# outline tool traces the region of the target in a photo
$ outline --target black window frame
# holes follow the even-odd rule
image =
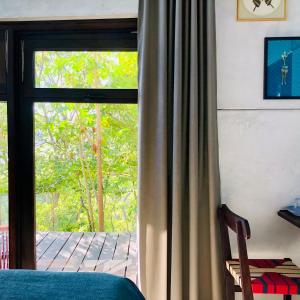
[[[77,101],[91,102],[116,103],[137,103],[137,89],[101,89],[59,88],[37,88],[33,86],[34,82],[34,74],[33,70],[34,60],[34,55],[35,51],[120,51],[137,51],[137,46],[136,33],[128,32],[115,32],[106,30],[106,32],[98,32],[74,33],[72,32],[68,33],[64,32],[60,34],[56,33],[43,35],[39,34],[23,36],[23,40],[22,49],[24,57],[23,73],[24,87],[24,94],[25,98],[29,98],[39,99],[39,102],[44,101],[50,102],[54,101],[56,102],[65,99],[65,102],[73,101],[73,97]]]
[[[5,56],[6,74],[7,81],[4,90],[0,90],[1,100],[7,101],[8,119],[8,145],[9,167],[9,241],[10,249],[9,258],[10,268],[27,269],[36,269],[35,212],[34,164],[34,117],[33,106],[35,102],[109,103],[119,103],[138,104],[138,89],[106,89],[34,88],[34,51],[102,51],[137,51],[137,19],[113,19],[109,20],[52,21],[51,21],[13,22],[0,22],[0,32],[5,32],[6,46]]]
[[[0,30],[0,98],[5,97],[6,97],[7,88],[6,90],[7,84],[7,67],[8,69],[7,60],[7,50],[8,52],[7,45],[7,31],[5,30]]]

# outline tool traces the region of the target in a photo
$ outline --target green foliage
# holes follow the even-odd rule
[[[36,87],[40,87],[57,88],[61,87],[68,88],[137,88],[137,52],[69,52],[41,51],[35,53],[35,68],[37,76],[35,81]]]
[[[137,122],[138,116],[137,105],[109,104],[38,103],[35,106],[35,148],[36,188],[36,208],[37,230],[46,231],[85,231],[98,230],[98,220],[97,191],[98,190],[96,129],[97,125],[96,114],[97,104],[101,112],[101,135],[102,179],[104,210],[104,231],[134,231],[136,227],[137,201]],[[36,87],[99,88],[136,88],[137,82],[137,53],[122,52],[37,52],[35,56]],[[5,106],[0,106],[0,193],[7,194],[7,134]],[[88,218],[90,206],[92,210],[92,220]]]
[[[95,104],[48,104],[40,103],[35,105],[36,151],[36,191],[39,196],[37,203],[37,224],[38,230],[73,231],[90,231],[86,210],[88,193],[92,195],[93,207],[93,217],[96,225],[98,215],[96,196],[97,186],[96,163],[95,153],[93,148],[95,144]],[[105,231],[135,231],[136,213],[137,141],[137,105],[111,104],[101,104],[102,142],[101,146],[102,154],[105,227]],[[88,190],[86,189],[85,180],[88,180]]]

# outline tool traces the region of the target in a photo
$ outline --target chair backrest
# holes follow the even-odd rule
[[[239,258],[241,270],[242,290],[245,300],[252,300],[253,296],[251,284],[250,270],[249,267],[246,240],[251,238],[251,234],[250,229],[249,222],[245,219],[231,211],[227,206],[223,204],[218,209],[218,214],[220,226],[221,234],[222,251],[223,257],[224,271],[227,272],[226,265],[226,261],[232,259],[232,256],[230,242],[228,229],[230,228],[237,236],[237,242],[238,246]]]

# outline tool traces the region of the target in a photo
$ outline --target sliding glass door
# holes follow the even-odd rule
[[[10,256],[10,267],[62,271],[104,271],[136,279],[136,236],[137,198],[137,51],[136,20],[102,21],[35,23],[0,25],[0,239],[0,250],[8,268],[8,252]],[[10,254],[8,247],[8,230],[10,242]],[[0,269],[4,263],[0,260]]]
[[[82,36],[69,39],[61,39],[50,35],[48,39],[25,39],[23,44],[24,70],[24,92],[22,96],[23,105],[27,107],[27,121],[32,120],[24,136],[28,136],[26,152],[32,167],[30,171],[35,178],[30,203],[34,204],[34,211],[29,212],[35,221],[28,235],[34,241],[33,262],[39,270],[60,271],[103,271],[136,279],[136,244],[137,194],[137,126],[138,122],[137,99],[137,63],[136,40],[130,40],[124,45],[120,44],[120,40],[111,40],[95,34],[82,41]]]
[[[37,247],[37,269],[42,270],[69,271],[99,271],[103,270],[125,276],[128,263],[128,248],[130,241],[134,242],[136,227],[137,197],[137,104],[104,104],[52,103],[35,103],[34,109],[35,121],[35,179]],[[115,247],[120,249],[119,257],[114,257]],[[108,248],[106,253],[102,252],[104,247]]]

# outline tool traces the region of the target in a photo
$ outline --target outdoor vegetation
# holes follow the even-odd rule
[[[138,112],[136,104],[94,104],[54,103],[36,103],[34,107],[35,121],[36,218],[38,231],[104,231],[111,232],[134,231],[136,227],[137,199],[137,134]],[[112,89],[137,87],[137,54],[126,52],[36,52],[35,59],[36,87],[43,88],[108,88]],[[6,141],[7,133],[5,113],[6,106],[2,104],[0,114],[0,161],[1,167],[0,180],[0,193],[5,196],[7,192],[7,152]],[[2,217],[2,223],[8,220]]]

